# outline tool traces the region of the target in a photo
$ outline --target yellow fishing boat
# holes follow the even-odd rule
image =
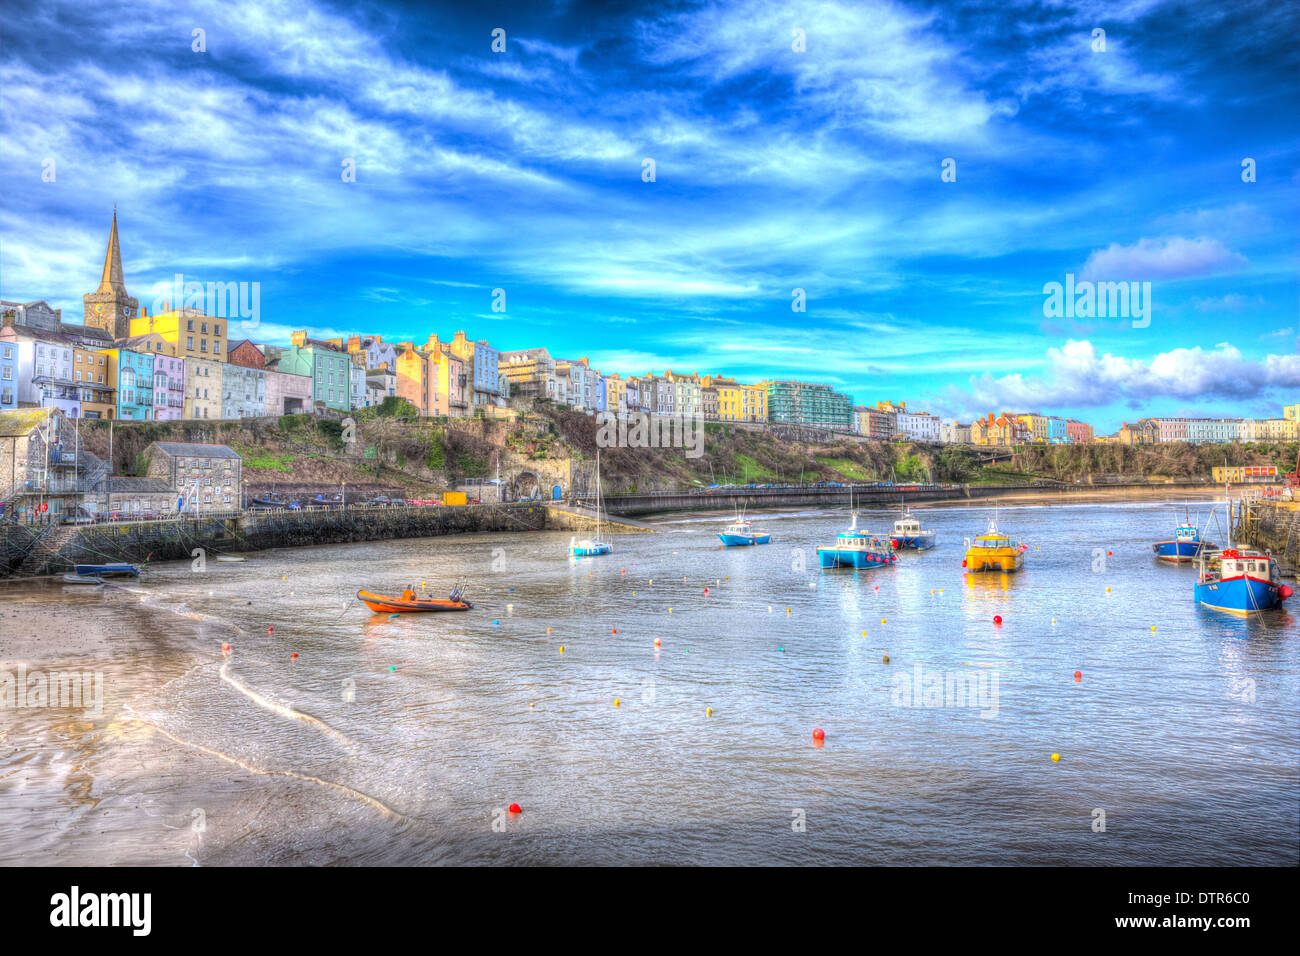
[[[998,531],[995,519],[990,519],[988,531],[972,540],[965,539],[966,553],[963,565],[968,571],[991,571],[1014,572],[1022,567],[1027,546]]]

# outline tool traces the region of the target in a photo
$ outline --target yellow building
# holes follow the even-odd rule
[[[1048,418],[1040,414],[1027,413],[1014,416],[1028,428],[1029,441],[1039,443],[1047,443],[1049,439],[1049,431]]]
[[[416,406],[421,416],[426,416],[430,414],[428,402],[429,369],[426,357],[416,350],[412,342],[404,342],[399,344],[396,373],[396,394]]]
[[[1278,474],[1277,466],[1214,466],[1212,470],[1213,480],[1217,483],[1247,483],[1276,481]]]
[[[606,389],[606,410],[611,413],[617,418],[622,417],[626,409],[627,382],[620,377],[618,373],[613,373],[605,377]]]
[[[1284,419],[1291,421],[1300,422],[1300,404],[1292,404],[1284,407]]]
[[[115,418],[115,365],[110,369],[110,356],[105,353],[74,346],[73,376],[81,404],[83,418],[108,420]]]
[[[761,384],[741,384],[742,396],[742,412],[744,421],[751,422],[766,423],[768,419],[768,394],[765,386]]]
[[[224,363],[210,359],[187,358],[185,364],[185,395],[182,415],[184,419],[206,420],[211,419],[221,420],[223,412],[223,371]]]
[[[209,316],[201,310],[186,308],[168,310],[152,315],[143,314],[130,320],[130,333],[131,337],[157,333],[174,347],[175,357],[225,361],[227,337],[227,322],[224,318]]]
[[[726,422],[746,421],[745,412],[745,395],[743,387],[733,379],[716,376],[705,376],[700,379],[702,386],[706,389],[713,389],[716,393],[716,420]],[[706,409],[706,419],[710,417],[707,410],[712,408],[712,402],[708,402]],[[763,390],[764,400],[767,390]]]

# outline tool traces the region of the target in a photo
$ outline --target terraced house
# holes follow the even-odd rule
[[[183,418],[196,420],[221,419],[223,410],[223,383],[224,371],[230,365],[215,360],[190,358],[186,360]]]
[[[279,350],[279,371],[309,376],[313,384],[312,399],[314,406],[345,412],[350,411],[351,376],[350,372],[351,360],[348,354],[324,341],[308,338],[304,330],[291,333],[291,347]]]
[[[113,419],[116,413],[115,382],[109,372],[109,358],[104,352],[78,346],[74,350],[74,383],[80,392],[81,414],[85,419]]]
[[[236,419],[262,416],[266,414],[266,398],[267,374],[265,368],[252,368],[226,362],[221,371],[222,408],[220,416],[224,419]]]
[[[153,354],[123,348],[100,350],[106,358],[107,379],[115,387],[115,419],[122,421],[153,421]]]

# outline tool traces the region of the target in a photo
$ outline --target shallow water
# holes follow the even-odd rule
[[[1191,569],[1155,563],[1149,542],[1169,537],[1184,505],[1149,502],[1000,507],[999,526],[1029,543],[1027,569],[1016,575],[963,576],[961,539],[985,530],[991,507],[943,507],[921,511],[939,546],[880,570],[819,570],[814,549],[848,524],[841,511],[751,515],[772,545],[722,551],[715,536],[726,516],[661,518],[662,534],[616,535],[613,556],[569,561],[565,533],[464,536],[265,552],[238,563],[155,565],[141,583],[100,590],[30,582],[0,586],[0,667],[103,671],[106,700],[101,717],[69,709],[0,709],[0,863],[717,863],[1294,864],[1300,861],[1300,620],[1292,609],[1241,620],[1193,604]],[[477,609],[463,614],[374,616],[352,598],[358,587],[392,591],[423,582],[440,597],[462,578]],[[980,699],[910,707],[901,689],[933,678],[983,691]],[[884,531],[893,515],[864,511],[859,524]]]

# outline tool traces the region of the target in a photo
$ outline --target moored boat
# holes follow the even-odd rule
[[[1012,572],[1019,570],[1023,565],[1026,546],[998,530],[995,519],[990,519],[988,531],[972,540],[968,538],[965,542],[966,550],[963,566],[969,571],[989,571]]]
[[[1152,548],[1154,554],[1160,560],[1179,563],[1192,561],[1201,550],[1212,550],[1218,548],[1214,543],[1201,541],[1199,529],[1187,522],[1176,527],[1174,539],[1153,543]]]
[[[881,536],[857,529],[857,515],[854,511],[849,529],[838,534],[834,544],[816,548],[821,568],[872,568],[893,564],[897,559],[888,542]]]
[[[754,530],[750,522],[741,515],[737,515],[731,524],[717,535],[724,547],[732,547],[762,545],[770,543],[771,537],[769,533]]]
[[[897,550],[926,550],[935,547],[936,535],[934,531],[922,529],[919,521],[910,511],[905,509],[901,517],[894,522],[891,538],[891,546]]]
[[[572,557],[585,557],[606,555],[612,552],[612,545],[600,540],[601,512],[600,460],[599,449],[597,453],[595,477],[596,489],[596,533],[594,538],[589,538],[579,541],[575,536],[571,537],[569,552]]]
[[[1200,550],[1194,560],[1197,571],[1195,598],[1200,605],[1245,617],[1251,612],[1279,608],[1282,602],[1292,596],[1293,588],[1282,583],[1278,563],[1268,553],[1250,549],[1212,549],[1207,547]]]
[[[117,577],[128,576],[139,577],[140,573],[139,567],[128,563],[111,563],[98,565],[75,565],[74,569],[77,575],[84,576],[108,577],[113,576]]]
[[[64,574],[61,579],[66,583],[80,585],[101,585],[105,583],[103,578],[91,575],[71,574]]]
[[[371,610],[376,613],[428,612],[449,611],[463,611],[472,609],[473,605],[464,599],[459,588],[452,591],[448,599],[420,598],[413,589],[406,587],[398,598],[364,590],[357,591],[357,597]]]

